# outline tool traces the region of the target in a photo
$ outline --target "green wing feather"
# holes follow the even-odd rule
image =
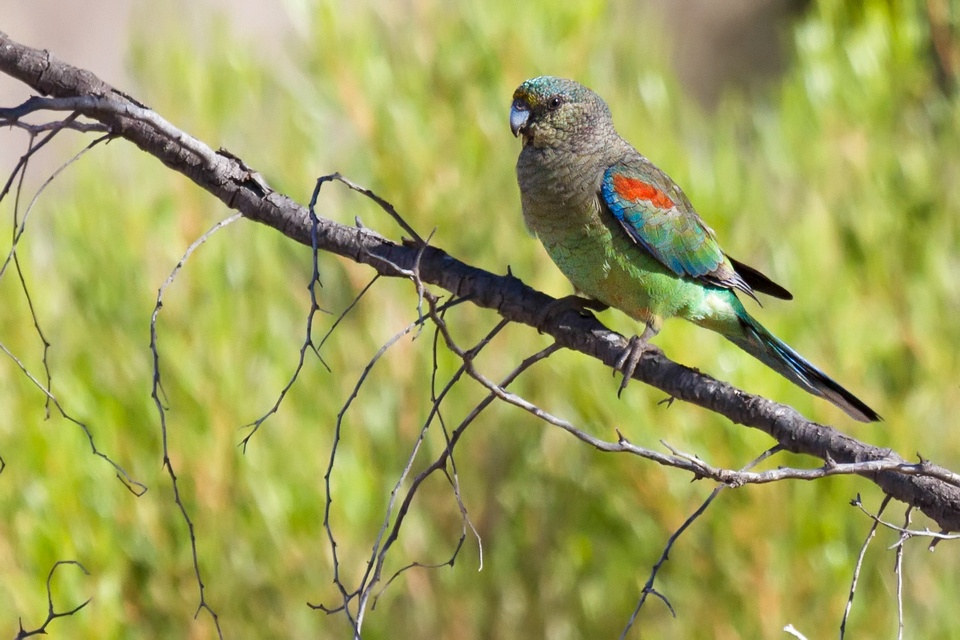
[[[649,163],[640,161],[619,163],[609,168],[604,174],[600,190],[602,202],[628,235],[662,264],[678,275],[693,278],[713,286],[737,289],[756,299],[753,289],[786,299],[792,298],[789,292],[756,270],[728,258],[721,249],[713,231],[702,221],[682,192],[668,176]]]

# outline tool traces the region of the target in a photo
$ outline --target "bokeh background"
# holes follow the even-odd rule
[[[960,11],[953,0],[762,2],[444,2],[440,0],[289,2],[22,2],[4,7],[1,27],[14,38],[102,75],[193,135],[241,156],[276,188],[306,203],[317,176],[337,170],[376,190],[436,244],[469,263],[501,273],[507,270],[555,296],[570,288],[522,226],[513,169],[518,146],[506,123],[511,91],[525,78],[545,73],[577,78],[607,98],[621,133],[679,182],[731,253],[789,287],[795,302],[766,301],[757,318],[877,409],[886,421],[865,426],[794,387],[720,338],[679,322],[668,324],[656,341],[670,356],[872,442],[960,469],[960,322],[960,99],[957,94]],[[53,391],[72,415],[88,424],[98,445],[151,490],[132,497],[71,422],[45,414],[44,397],[6,356],[0,364],[0,627],[10,634],[42,623],[46,610],[45,577],[55,560],[78,559],[91,575],[66,568],[53,580],[58,610],[92,598],[85,610],[48,627],[58,637],[215,637],[209,616],[200,614],[187,532],[162,469],[159,418],[152,401],[148,323],[158,288],[191,242],[229,212],[211,197],[120,140],[94,150],[59,176],[34,204],[18,253],[49,352]],[[285,402],[242,451],[242,427],[268,410],[294,368],[309,306],[310,251],[255,223],[239,222],[220,232],[192,257],[165,298],[159,326],[171,453],[196,530],[207,595],[229,638],[350,637],[344,619],[308,609],[305,602],[337,603],[323,518],[323,480],[337,414],[375,350],[416,317],[416,296],[409,282],[378,282],[322,348],[329,370],[311,361]],[[385,591],[364,624],[366,638],[617,638],[664,543],[713,487],[638,459],[600,454],[515,408],[495,404],[470,428],[456,455],[464,500],[483,539],[483,568],[475,539],[468,538],[453,567],[407,571]],[[678,614],[651,600],[629,637],[776,638],[789,623],[811,638],[837,636],[856,558],[871,522],[848,502],[858,494],[874,510],[883,497],[866,479],[833,478],[727,490],[680,540],[656,584]],[[360,577],[389,496],[428,410],[432,335],[399,341],[376,366],[346,418],[333,483],[333,523],[348,584]],[[658,406],[663,394],[634,383],[619,401],[609,369],[578,355],[561,352],[517,381],[517,392],[594,434],[657,448],[661,439],[717,465],[740,467],[772,441],[691,405]],[[903,606],[908,637],[959,638],[960,550],[950,542],[931,553],[916,539],[904,549]],[[460,516],[449,486],[435,477],[417,498],[386,569],[448,560],[460,534]],[[850,637],[894,637],[897,625],[893,533],[881,531],[867,553],[848,630]],[[41,377],[43,348],[16,276],[0,277],[0,341]],[[319,332],[325,331],[373,275],[365,268],[322,254]],[[321,195],[320,214],[401,237],[393,222],[363,199],[331,186]],[[478,363],[496,378],[549,341],[526,326],[504,331]],[[23,206],[50,172],[90,139],[73,133],[34,162],[21,202]],[[493,313],[460,304],[447,318],[465,345],[497,322]],[[483,395],[464,381],[443,405],[447,422],[457,422]],[[25,147],[23,132],[0,131],[4,176]],[[1,103],[10,107],[29,95],[18,83],[0,76]],[[439,430],[431,428],[418,469],[443,448]],[[610,310],[601,319],[627,334],[636,328]],[[815,460],[782,455],[771,464],[816,465]],[[13,223],[13,196],[0,203],[4,225]],[[454,371],[455,358],[440,354],[440,379]],[[903,521],[899,503],[887,515]]]

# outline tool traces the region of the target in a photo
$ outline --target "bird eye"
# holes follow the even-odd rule
[[[550,99],[548,103],[548,107],[551,111],[556,109],[560,107],[562,103],[562,99],[558,96],[555,96]]]

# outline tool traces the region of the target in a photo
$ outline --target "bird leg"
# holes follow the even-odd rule
[[[601,311],[606,310],[610,306],[596,300],[579,296],[575,294],[571,294],[554,300],[546,305],[537,313],[535,325],[540,333],[543,333],[543,327],[548,321],[552,320],[557,316],[571,309],[578,311],[582,316],[587,317],[590,315],[590,310]]]
[[[623,378],[617,394],[619,398],[629,382],[644,351],[654,347],[648,344],[649,339],[656,335],[657,330],[648,323],[640,336],[633,335],[629,340],[628,344],[614,365],[614,372],[619,371],[623,374]]]

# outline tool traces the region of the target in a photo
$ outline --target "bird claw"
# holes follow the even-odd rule
[[[640,336],[635,335],[629,339],[628,344],[614,365],[614,373],[619,371],[624,375],[617,393],[618,399],[627,386],[644,352],[649,350],[660,351],[657,347],[648,343],[649,339],[656,335],[659,328],[648,323],[643,332]]]
[[[626,388],[630,380],[643,353],[649,346],[647,342],[643,337],[635,335],[629,339],[627,347],[623,351],[614,365],[614,372],[619,371],[623,374],[623,378],[617,393],[618,399]]]
[[[577,311],[581,316],[589,317],[591,310],[602,311],[610,307],[596,300],[595,300],[571,294],[554,300],[543,307],[537,314],[535,321],[535,325],[539,333],[543,333],[546,323],[561,314],[572,309]]]
[[[659,406],[666,406],[667,408],[671,407],[674,402],[677,398],[671,395],[659,400],[657,404]]]

